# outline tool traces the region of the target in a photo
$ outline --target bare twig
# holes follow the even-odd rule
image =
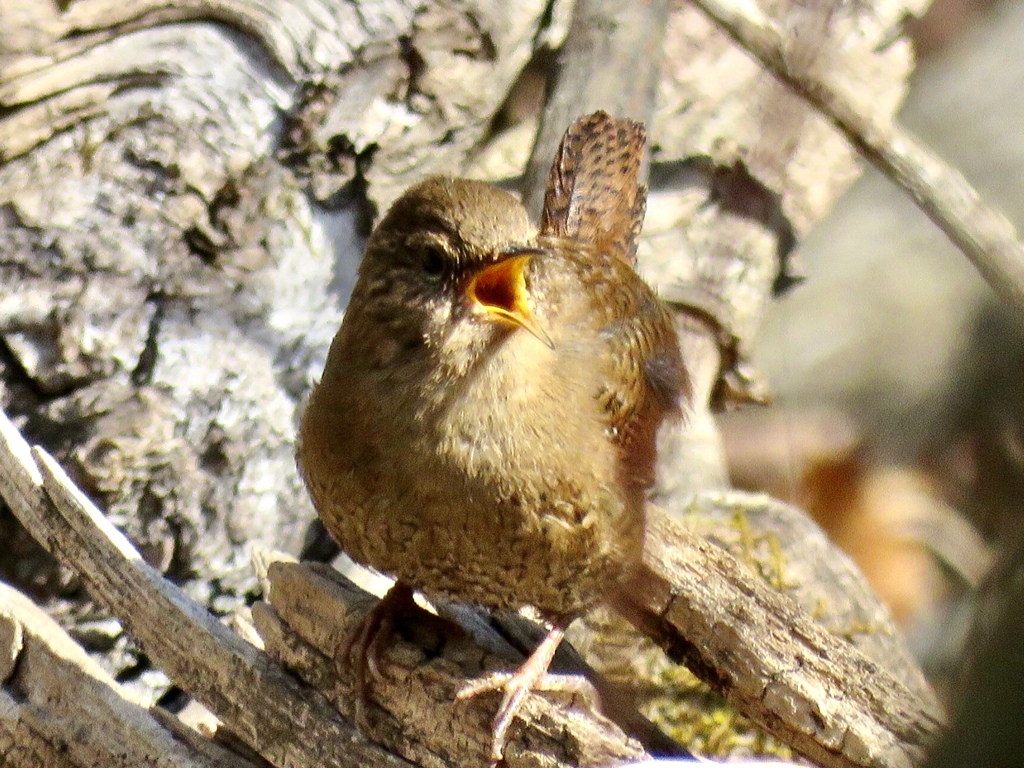
[[[696,5],[764,66],[831,121],[868,160],[912,197],[918,205],[967,256],[1000,297],[1018,309],[1024,309],[1024,247],[1018,238],[1013,225],[1003,214],[987,205],[960,172],[945,163],[909,133],[894,124],[884,123],[860,109],[833,83],[791,61],[787,55],[787,41],[766,16],[751,14],[752,3],[741,5],[733,0],[692,0]]]

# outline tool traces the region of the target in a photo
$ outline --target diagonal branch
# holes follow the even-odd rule
[[[0,411],[0,494],[27,530],[67,566],[80,573],[93,595],[123,622],[148,655],[181,688],[209,708],[230,731],[275,766],[310,768],[317,766],[392,768],[411,765],[380,743],[425,766],[470,765],[486,759],[494,703],[485,697],[467,704],[455,703],[455,692],[466,679],[459,660],[482,674],[494,660],[464,639],[439,651],[436,640],[389,656],[385,678],[372,691],[376,703],[363,708],[371,717],[357,729],[352,723],[359,695],[351,678],[342,681],[335,658],[357,609],[365,606],[368,595],[340,588],[313,568],[277,566],[270,573],[274,605],[253,611],[271,651],[314,684],[304,686],[273,658],[232,631],[145,563],[129,542],[83,494],[45,451],[29,447],[10,421]],[[565,707],[534,695],[517,740],[526,746],[510,756],[509,765],[596,766],[642,758],[644,750],[606,720],[579,707]]]
[[[0,494],[27,530],[65,564],[80,573],[92,591],[123,622],[153,660],[182,686],[220,717],[229,728],[274,765],[314,766],[312,765],[398,767],[408,764],[366,741],[355,728],[343,719],[320,695],[305,688],[263,652],[250,645],[146,564],[125,537],[93,506],[46,452],[38,448],[31,450],[10,421],[0,411]]]
[[[486,765],[491,747],[491,723],[498,703],[492,695],[458,701],[457,694],[468,682],[511,663],[481,650],[474,638],[455,625],[425,613],[398,621],[385,649],[376,660],[377,672],[361,684],[353,666],[335,660],[375,599],[326,565],[293,563],[271,558],[266,562],[266,601],[253,605],[253,621],[269,653],[331,701],[345,715],[356,719],[368,737],[419,765]],[[593,696],[580,677],[548,679],[567,697],[530,692],[521,716],[516,715],[503,765],[507,768],[525,768],[541,764],[557,768],[617,765],[647,757],[640,745],[592,710]]]
[[[132,700],[131,695],[110,677],[55,621],[25,595],[0,582],[0,761],[8,768],[38,768],[42,766],[93,766],[110,764],[112,755],[116,755],[119,768],[149,768],[157,764],[165,768],[255,768],[256,764],[223,748],[168,714],[166,721]]]
[[[1000,298],[1019,309],[1024,309],[1024,246],[1018,238],[1013,225],[1003,214],[987,205],[961,173],[947,164],[910,134],[895,124],[887,124],[862,111],[836,87],[814,72],[801,67],[787,57],[787,41],[767,17],[750,13],[751,4],[742,6],[733,0],[692,0],[697,6],[765,67],[834,124],[844,135],[872,164],[904,190],[932,220],[972,262]]]
[[[677,658],[684,658],[721,687],[744,711],[806,755],[835,768],[901,768],[915,764],[938,729],[940,716],[934,700],[914,695],[887,672],[844,641],[828,633],[792,601],[773,591],[728,553],[702,541],[663,515],[653,511],[644,567],[619,607]],[[128,627],[159,666],[224,720],[226,725],[275,765],[409,765],[368,742],[319,694],[301,685],[263,653],[224,626],[144,563],[128,542],[77,489],[51,457],[37,447],[31,451],[13,425],[0,412],[0,492],[22,523],[67,565],[79,571],[92,589]],[[327,605],[325,598],[296,602],[292,618],[310,607]],[[334,622],[315,622],[321,634]]]
[[[931,693],[915,694],[888,670],[870,660],[852,644],[826,630],[791,599],[773,589],[724,550],[696,536],[662,510],[649,505],[643,565],[617,597],[616,608],[665,649],[673,660],[684,663],[722,693],[737,709],[799,753],[826,767],[843,768],[851,766],[906,768],[920,764],[941,727],[942,711]]]

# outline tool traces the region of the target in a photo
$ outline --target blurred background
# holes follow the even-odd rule
[[[1000,305],[972,266],[902,192],[870,168],[798,249],[807,280],[771,308],[755,346],[755,364],[768,380],[775,399],[771,408],[741,410],[721,417],[732,480],[740,487],[766,491],[806,508],[859,565],[890,607],[940,691],[953,683],[978,595],[999,594],[1014,562],[1010,554],[1024,536],[1024,321]],[[911,28],[920,62],[899,121],[949,162],[1021,228],[1024,213],[1024,4],[1016,0],[940,0]]]

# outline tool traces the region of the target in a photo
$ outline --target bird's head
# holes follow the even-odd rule
[[[524,207],[513,195],[482,182],[434,177],[409,189],[395,202],[370,236],[348,313],[359,313],[361,329],[413,355],[419,347],[443,356],[450,367],[466,368],[492,343],[521,328],[549,346],[553,343],[536,319],[528,283],[530,261],[543,251],[532,242],[534,234]]]

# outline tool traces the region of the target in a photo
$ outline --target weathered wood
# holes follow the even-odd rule
[[[887,608],[849,556],[838,549],[823,530],[804,512],[764,494],[731,490],[710,491],[692,496],[683,504],[667,512],[694,536],[727,551],[766,585],[797,604],[823,628],[857,650],[901,681],[918,700],[933,708],[935,694]]]
[[[368,742],[318,694],[303,687],[269,657],[241,638],[146,564],[124,536],[92,505],[45,452],[36,448],[33,455],[6,416],[0,417],[0,493],[25,527],[65,564],[79,572],[94,594],[119,618],[157,664],[220,718],[229,729],[275,766],[402,766],[404,762]]]
[[[56,768],[61,765],[88,768],[116,764],[122,768],[252,768],[253,764],[207,740],[201,748],[177,738],[144,708],[132,701],[124,690],[97,665],[43,610],[12,588],[0,582],[0,763],[7,768]]]
[[[915,694],[880,666],[819,626],[793,602],[776,593],[722,549],[700,540],[661,513],[654,511],[644,570],[618,607],[645,631],[720,686],[741,709],[805,754],[830,766],[875,766],[897,768],[913,765],[938,727],[940,715],[933,701]],[[98,513],[43,450],[30,451],[8,420],[0,419],[0,492],[32,532],[70,566],[79,570],[90,586],[139,639],[149,654],[183,687],[212,709],[228,727],[276,765],[331,758],[339,764],[386,765],[394,758],[362,741],[319,695],[299,686],[265,655],[220,624],[144,564],[125,539]],[[376,721],[398,748],[434,765],[411,745],[463,722],[464,748],[486,754],[487,708],[454,704],[435,721],[424,714],[442,705],[467,675],[454,661],[469,658],[481,666],[483,654],[456,643],[433,664],[439,646],[437,635],[424,646],[396,646],[397,668],[388,667],[378,691],[393,713]],[[340,591],[337,582],[311,570],[279,567],[270,582],[278,585],[277,608],[296,628],[292,633],[262,608],[254,613],[269,644],[345,707],[351,707],[351,681],[332,679],[338,669],[333,662],[360,595]],[[532,699],[529,743],[552,751],[550,736],[581,739],[575,725],[588,720]],[[597,755],[628,754],[607,746],[595,737],[581,741],[593,745]],[[410,680],[417,680],[418,695],[410,694]]]
[[[403,628],[388,642],[380,664],[381,677],[372,677],[359,722],[368,737],[419,765],[432,768],[487,764],[491,746],[491,725],[498,703],[497,696],[484,696],[458,702],[455,695],[466,683],[496,669],[514,669],[517,664],[482,651],[468,635],[455,626],[439,620]],[[326,566],[277,562],[270,564],[268,603],[254,605],[253,619],[271,654],[326,696],[346,717],[357,717],[359,693],[351,663],[334,658],[375,600]],[[558,695],[533,692],[513,725],[504,763],[510,768],[533,766],[599,766],[617,764],[645,757],[643,750],[608,721],[590,711],[584,682],[566,691]]]
[[[240,541],[297,553],[315,514],[293,465],[295,412],[322,367],[359,254],[359,218],[429,172],[457,173],[529,56],[545,6],[543,0],[509,4],[491,0],[428,4],[399,0],[365,2],[173,0],[146,2],[4,0],[0,14],[0,361],[0,405],[19,418],[28,433],[60,459],[153,565],[214,611],[224,615],[250,599],[255,587]],[[13,564],[13,548],[0,551],[0,572],[35,582],[59,582],[59,570],[43,556]],[[19,549],[27,537],[13,530]],[[115,671],[130,673],[131,659]],[[2,526],[14,528],[3,509]]]
[[[867,659],[849,643],[828,632],[789,599],[774,590],[720,548],[697,537],[661,510],[650,506],[643,567],[623,590],[615,606],[673,657],[713,683],[742,712],[805,756],[824,766],[874,766],[878,768],[910,768],[923,762],[928,746],[937,738],[943,716],[935,697],[917,695],[881,665]]]
[[[792,44],[768,18],[750,13],[749,7],[726,0],[694,0],[695,4],[726,31],[767,69],[831,121],[862,154],[883,173],[902,188],[971,261],[1000,297],[1020,310],[1024,308],[1024,247],[1013,225],[1002,212],[991,208],[958,170],[950,166],[910,134],[888,119],[888,115],[876,116],[875,105],[864,100],[864,96],[817,62],[801,60],[791,54]]]
[[[659,499],[682,498],[690,492],[728,485],[719,437],[707,406],[765,397],[765,386],[746,362],[763,314],[774,293],[791,287],[801,276],[792,249],[858,175],[856,154],[841,135],[786,85],[771,77],[693,4],[684,4],[669,19],[659,105],[650,133],[655,152],[648,211],[640,254],[640,271],[681,314],[677,323],[694,386],[694,403],[686,436],[665,433],[660,452]],[[920,13],[927,0],[895,0],[866,4],[819,2],[812,4],[762,3],[762,11],[792,32],[794,57],[848,81],[881,118],[891,116],[902,100],[913,62],[909,44],[898,31],[906,16]]]

